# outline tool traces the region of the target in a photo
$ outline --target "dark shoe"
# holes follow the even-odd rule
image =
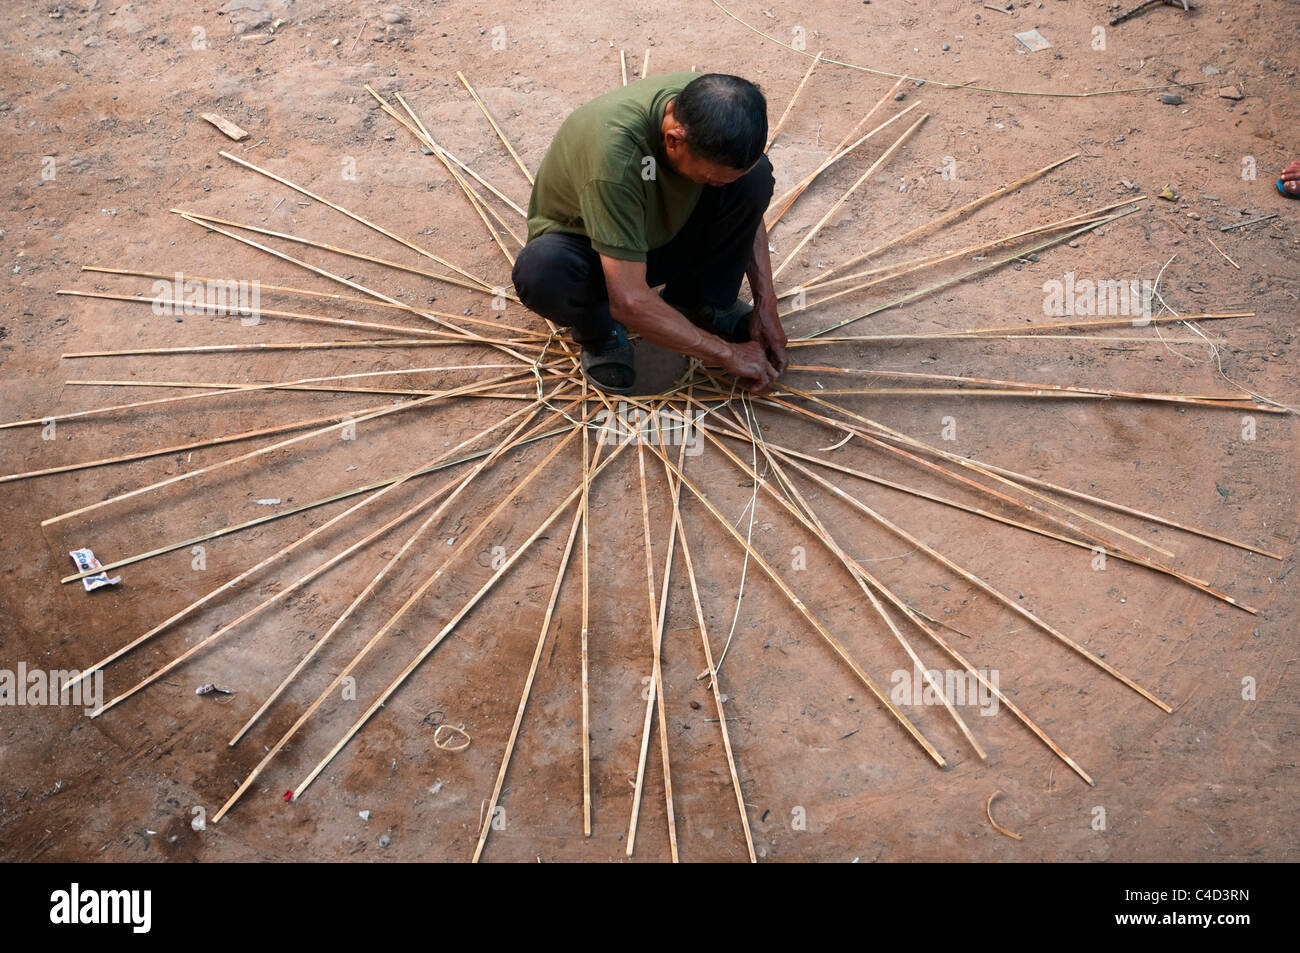
[[[661,295],[668,304],[681,313],[697,327],[733,343],[743,343],[749,340],[749,321],[752,314],[752,306],[738,299],[727,308],[719,308],[703,303],[684,304],[670,299],[661,290]]]
[[[635,386],[634,349],[621,325],[605,341],[597,343],[586,343],[581,346],[581,364],[586,377],[602,391],[618,394],[630,394]]]

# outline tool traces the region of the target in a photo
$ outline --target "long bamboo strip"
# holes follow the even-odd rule
[[[462,191],[475,213],[479,216],[493,241],[497,244],[508,264],[513,268],[514,258],[488,217],[488,206],[453,165],[443,155],[422,123],[400,93],[394,95],[415,124],[414,126],[398,114],[368,83],[364,87],[378,101],[386,113],[410,132],[433,153],[434,157],[440,161]],[[502,226],[521,245],[521,240],[501,221]]]
[[[570,492],[476,593],[426,645],[397,677],[380,694],[372,704],[326,755],[292,791],[292,799],[296,800],[351,739],[446,637],[452,633],[462,620],[495,585],[527,552],[533,543],[540,537],[568,506],[580,498],[583,489],[580,484]],[[435,572],[408,600],[386,626],[390,626],[436,582],[439,574]],[[593,478],[613,462],[627,445],[623,444],[615,447],[606,459],[593,469]]]
[[[590,557],[590,513],[591,461],[589,445],[589,429],[584,426],[582,450],[583,480],[580,507],[582,518],[582,606],[580,640],[581,688],[581,749],[582,753],[583,827],[584,837],[590,837],[592,812],[590,773],[589,637]],[[589,386],[584,376],[582,380],[583,408],[584,415],[588,414],[588,400]]]
[[[998,482],[1006,484],[1068,512],[1079,513],[1069,507],[998,474],[991,473],[975,462],[938,449],[832,403],[800,390],[799,396],[824,405],[847,417],[865,422],[876,429],[876,435],[852,425],[840,424],[779,399],[771,402],[815,418],[843,430],[848,429],[873,445],[889,451],[1002,500],[1059,524],[1061,520],[1022,501],[1001,493],[986,485],[966,478],[877,438],[877,434],[893,439],[967,469],[974,470]],[[1213,597],[1252,614],[1258,614],[1258,610],[1212,587],[1209,583],[1132,553],[1096,534],[1077,526],[1065,523],[1066,527],[1100,543],[1110,552],[1123,552],[1132,557],[1131,561],[1177,579]],[[1084,514],[1085,518],[1094,523],[1102,522]]]
[[[445,147],[441,147],[443,153],[455,164],[512,209],[525,218],[527,218],[527,212],[506,195],[483,178],[470,167],[448,151]]]
[[[765,226],[770,232],[784,214],[810,186],[821,173],[847,156],[883,126],[879,127],[871,133],[855,141],[852,139],[876,111],[894,96],[903,81],[899,80],[851,129],[814,170],[780,197],[771,202],[769,208],[775,207],[777,211],[766,221]],[[903,115],[914,106],[919,104],[919,99],[898,115]]]
[[[186,213],[179,213],[183,219],[294,264],[327,278],[385,301],[400,303],[387,295],[269,247],[220,228],[211,221],[202,221]],[[413,313],[464,335],[467,341],[490,345],[529,364],[530,360],[511,347],[462,328],[448,320],[437,316],[431,312],[412,309]],[[468,319],[480,324],[482,319]]]
[[[305,586],[395,527],[406,521],[463,482],[454,480],[447,482],[418,503],[315,566],[305,574],[278,589],[264,600],[193,644],[126,690],[89,713],[91,718],[98,717],[168,674],[242,624]],[[312,649],[321,644],[321,640],[317,640]]]
[[[875,256],[892,247],[915,237],[929,230],[949,223],[1001,196],[1008,194],[1036,180],[1080,155],[1075,153],[1041,168],[1009,184],[998,188],[966,204],[922,224],[872,249],[834,267],[814,277],[807,282],[809,286],[826,280],[830,275]]]
[[[490,283],[466,271],[412,242],[399,236],[385,228],[287,179],[253,164],[246,160],[222,150],[219,155],[244,167],[292,189],[341,213],[359,223],[446,267],[491,293],[493,287]]]
[[[457,71],[457,76],[471,96],[507,150],[531,185],[535,182],[534,176],[529,170],[493,117],[487,107],[461,71]],[[620,50],[620,56],[623,61],[624,78],[626,83],[626,63],[624,53]]]
[[[1198,337],[1181,337],[1151,338],[1111,335],[1065,334],[1001,334],[973,335],[965,333],[931,334],[898,333],[869,335],[849,338],[820,338],[810,341],[789,342],[787,347],[807,347],[855,342],[868,342],[885,343],[926,340],[960,340],[965,341],[992,340],[1045,340],[1068,341],[1085,343],[1147,345],[1182,344],[1206,344],[1206,339]],[[1225,346],[1230,342],[1224,338],[1209,339],[1210,345]]]
[[[670,529],[660,604],[656,610],[654,567],[648,499],[645,472],[645,442],[642,435],[638,434],[638,463],[645,559],[648,587],[652,656],[652,675],[647,697],[646,711],[625,856],[633,856],[653,714],[657,709],[671,860],[675,863],[679,861],[667,739],[668,725],[665,712],[661,660],[662,640],[673,558],[675,538]]]
[[[374,593],[391,570],[404,559],[411,549],[446,512],[449,506],[487,469],[492,466],[501,455],[536,438],[531,436],[519,437],[520,433],[543,407],[539,402],[526,409],[531,411],[498,445],[486,451],[480,463],[458,481],[452,495],[430,513],[357,595],[321,638],[315,641],[310,649],[269,695],[229,742],[229,746],[235,746],[242,738],[270,708],[363,603]],[[560,412],[553,412],[544,419],[548,423],[560,417]],[[502,426],[519,414],[515,414],[496,426]],[[478,440],[480,434],[470,440]]]
[[[674,528],[680,544],[689,582],[709,678],[711,692],[713,696],[725,753],[750,862],[757,863],[744,797],[736,766],[715,663],[714,662],[691,553],[679,507],[674,508],[673,520]],[[673,484],[675,493],[679,491],[679,486],[673,479],[671,470],[665,467],[666,476]]]
[[[1241,402],[1248,398],[1248,394],[1174,394],[1154,392],[1150,393],[1110,390],[1079,385],[1065,385],[970,377],[922,372],[899,371],[876,368],[842,368],[826,365],[790,365],[787,370],[792,371],[836,375],[881,377],[905,380],[930,380],[991,386],[1009,389],[1066,392],[1074,394],[1087,394],[1114,399],[1145,400],[1215,406],[1242,406]],[[1244,405],[1253,408],[1253,404]]]
[[[1283,556],[1216,533],[1085,493],[1027,475],[1015,473],[990,463],[981,461],[981,465],[987,469],[1078,499],[1084,500],[1110,509],[1216,541],[1277,560],[1285,560]]]
[[[821,60],[823,53],[819,51],[808,67],[803,77],[796,87],[785,109],[770,133],[764,148],[765,153],[769,150],[783,129],[801,93]]]
[[[754,561],[773,581],[791,603],[889,712],[899,724],[938,765],[943,766],[947,763],[943,757],[853,657],[842,644],[816,617],[799,598],[780,575],[711,502],[708,497],[656,448],[656,452],[667,467],[671,468],[677,480],[682,482],[739,544],[744,547]]]
[[[458,554],[459,550],[443,561],[439,568],[414,595],[410,597],[397,614],[389,619],[335,676],[329,685],[303,711],[288,730],[268,749],[266,754],[214,816],[214,822],[219,821],[251,786],[275,757],[334,692],[424,592],[435,583]],[[423,525],[386,564],[349,606],[331,628],[331,632],[337,631],[356,608],[378,585],[391,568],[401,559],[423,532]],[[472,535],[476,538],[541,470],[543,465],[535,466],[520,484],[479,523]],[[541,463],[546,464],[554,457],[551,453]],[[235,744],[242,735],[242,730],[230,743]],[[574,428],[566,428],[570,438],[574,432]],[[508,563],[522,553],[520,549]]]
[[[1137,209],[1119,213],[1051,238],[1005,257],[981,265],[964,273],[910,293],[902,297],[875,307],[859,315],[849,318],[802,336],[805,339],[815,338],[885,310],[902,305],[1007,264],[1020,258],[1066,241],[1131,214]]]
[[[347,295],[335,292],[323,292],[273,284],[255,279],[260,290],[324,299],[355,304],[414,312],[414,307],[401,302],[393,303],[370,297]],[[84,265],[82,271],[125,276],[145,277],[177,282],[193,281],[224,284],[236,282],[240,279],[199,276],[177,271],[172,274]],[[434,277],[454,283],[481,293],[480,288],[458,280],[402,265],[393,262],[392,266],[426,277]],[[277,235],[298,243],[334,250],[333,246],[259,228],[259,233]],[[446,312],[432,311],[428,313],[463,320],[465,316],[461,314],[454,315]],[[338,249],[336,253],[350,256],[361,256],[361,253]],[[389,264],[388,260],[365,256],[360,260],[372,260],[378,263]],[[524,331],[529,336],[546,337],[532,331]],[[254,226],[241,225],[231,222],[235,226],[255,230]],[[208,217],[190,213],[194,217],[206,220]],[[493,327],[502,327],[494,322]],[[508,296],[512,300],[518,300],[513,296]],[[219,222],[224,220],[212,219]]]
[[[924,619],[858,562],[849,557],[852,564],[872,586],[930,638],[969,672],[988,690],[999,698],[1027,728],[1041,740],[1089,785],[1095,784],[1091,777],[1035,723],[964,657],[958,653],[930,627],[926,625]],[[1087,548],[1087,544],[1056,535],[971,507],[951,501],[847,467],[765,441],[767,448],[778,451],[784,457],[797,457],[866,480],[890,487],[904,492],[991,518]],[[752,439],[746,432],[714,424],[700,423],[702,428],[719,432],[738,440],[748,442]],[[688,402],[702,406],[688,396]]]
[[[987,761],[987,753],[946,694],[900,629],[862,577],[858,574],[852,561],[793,483],[784,478],[779,466],[763,440],[758,441],[763,453],[775,472],[783,479],[785,495],[776,489],[705,428],[705,435],[736,467],[770,495],[818,539],[845,568],[860,586],[876,612],[930,687],[943,702],[945,708],[962,734],[982,761]],[[745,427],[733,407],[731,412],[740,426]]]
[[[999,238],[980,242],[947,252],[939,253],[836,277],[824,277],[820,274],[803,285],[805,289],[845,283],[861,278],[884,274],[892,275],[903,274],[969,254],[973,255],[1019,239],[1062,228],[1078,226],[1106,215],[1117,209],[1146,200],[1146,196],[1138,196],[1082,213],[1070,216]]]
[[[504,783],[547,638],[550,632],[553,615],[583,516],[580,506],[576,511],[559,565],[534,652],[492,791],[487,803],[481,828],[471,862],[478,863],[489,835],[496,808]]]
[[[878,171],[928,118],[930,114],[925,113],[895,140],[868,168],[830,208],[822,217],[803,237],[795,247],[773,271],[772,278],[776,278],[800,252],[842,208],[862,184]]]
[[[71,575],[59,580],[64,584],[77,581],[89,575],[118,568],[247,529],[387,486],[399,477],[390,477],[363,486],[347,490],[306,503],[276,511],[264,516],[226,527],[117,560],[94,569]],[[490,454],[492,449],[475,452],[426,468],[415,476],[421,476],[479,459]],[[553,437],[563,432],[563,428],[550,431],[520,442],[525,443]],[[533,394],[530,399],[537,400]]]
[[[66,683],[68,688],[121,657],[177,622],[187,617],[207,603],[268,566],[273,564],[350,515],[383,498],[387,493],[424,472],[424,468],[418,468],[389,481],[364,499],[247,569],[188,605],[136,639],[80,672],[75,678]],[[454,451],[485,435],[529,408],[524,408],[486,429],[434,460],[435,464],[452,455]]]
[[[378,323],[328,317],[301,312],[259,308],[257,314],[259,318],[266,317],[374,331],[388,331],[403,335],[419,335],[444,341],[449,344],[479,344],[498,339],[472,338],[445,330]],[[127,295],[99,292],[88,292],[69,289],[61,289],[55,292],[60,295],[152,304],[152,299],[136,295]],[[186,306],[216,314],[236,316],[239,312],[216,305],[195,304]],[[503,342],[517,348],[538,346],[534,340],[507,340]],[[402,305],[403,310],[413,310],[408,306]],[[530,332],[524,332],[525,336],[534,337]]]
[[[1028,620],[1085,659],[1168,713],[1173,711],[1165,702],[1111,665],[1107,661],[1045,622],[1014,599],[1004,594],[978,576],[965,569],[935,549],[897,525],[861,501],[791,458],[789,464],[812,481],[895,534]]]
[[[1089,551],[1095,551],[1095,544],[1069,537],[986,510],[927,492],[819,457],[769,442],[768,446],[786,456],[803,460],[862,480],[968,513]],[[1119,550],[1108,550],[1108,555],[1136,565],[1146,565],[1141,561]],[[724,428],[711,427],[726,436],[739,440],[749,440],[745,434]],[[706,428],[712,425],[700,425]]]
[[[418,308],[267,246],[227,231],[216,226],[224,225],[334,253],[346,257],[378,264],[388,268],[446,282],[448,277],[383,258],[270,229],[179,209],[171,209],[180,217],[209,230],[241,242],[377,299],[455,331],[471,339],[479,339],[483,336],[458,326],[454,321],[475,324],[527,336],[533,332],[496,321],[463,314],[453,315],[440,311]],[[485,291],[476,287],[469,289],[517,301],[517,297],[506,293],[500,288]],[[467,287],[464,283],[452,281],[456,286]]]
[[[61,357],[68,360],[93,358],[149,355],[160,356],[183,354],[211,354],[265,351],[297,351],[366,348],[454,346],[462,342],[443,340],[432,340],[421,338],[381,338],[376,339],[324,341],[270,342],[184,346],[176,347],[146,347],[112,350],[62,353]]]
[[[1204,320],[1224,320],[1255,317],[1257,312],[1245,312],[1155,316],[1148,318],[1124,318],[1089,320],[1073,320],[1035,325],[1017,325],[947,331],[917,332],[911,334],[844,336],[830,338],[804,339],[788,342],[791,347],[814,346],[820,343],[833,344],[883,340],[910,340],[993,337],[1002,333],[1029,332],[1079,328],[1143,327],[1149,324]]]
[[[400,93],[395,92],[395,97],[418,128],[418,134],[422,141],[444,165],[449,173],[461,188],[472,206],[481,213],[485,212],[493,217],[500,227],[521,247],[526,243],[485,198],[474,188],[453,163]],[[494,226],[484,218],[484,223],[513,268],[514,257],[498,237]]]
[[[284,447],[352,425],[358,425],[394,413],[427,405],[440,396],[430,396],[415,399],[396,405],[369,411],[358,417],[311,430],[307,433],[280,441],[273,444],[141,487],[112,496],[100,501],[62,513],[42,521],[40,525],[47,526],[131,498],[202,475],[209,474],[229,466],[273,452]],[[444,396],[455,396],[460,387],[446,392]]]
[[[356,411],[344,411],[332,415],[231,434],[225,436],[99,459],[67,464],[0,476],[0,483],[13,482],[20,480],[133,461],[161,455],[173,454],[290,431],[338,420],[353,415]],[[101,570],[87,571],[92,574]]]

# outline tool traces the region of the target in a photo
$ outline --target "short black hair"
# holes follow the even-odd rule
[[[673,106],[674,117],[684,128],[686,144],[697,157],[735,169],[747,169],[757,161],[764,151],[767,133],[767,113],[765,96],[754,83],[735,75],[711,73],[694,78],[677,96]]]

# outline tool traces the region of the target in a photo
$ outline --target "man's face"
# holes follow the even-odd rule
[[[674,171],[695,183],[715,187],[730,184],[747,173],[748,169],[741,170],[700,158],[693,153],[685,141],[684,135],[675,135],[671,132],[665,136],[665,146],[669,161]]]

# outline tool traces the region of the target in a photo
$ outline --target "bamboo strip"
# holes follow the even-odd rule
[[[829,275],[867,259],[929,230],[949,223],[995,199],[1015,191],[1022,187],[1035,181],[1056,168],[1078,157],[1081,154],[1075,153],[1032,172],[1008,185],[1002,186],[952,211],[945,213],[902,234],[811,279],[807,284],[811,285],[825,280]]]
[[[739,544],[743,546],[755,562],[773,581],[791,603],[890,713],[899,724],[938,765],[945,766],[946,762],[942,756],[845,648],[813,614],[769,563],[715,507],[695,484],[688,479],[681,470],[671,463],[663,453],[656,451],[665,465],[672,470],[676,479],[682,482]]]
[[[331,682],[299,716],[291,727],[268,749],[267,753],[215,815],[214,823],[226,814],[298,731],[333,693],[406,611],[441,575],[457,554],[453,553],[414,595],[410,597],[397,614],[389,619],[353,657]],[[388,562],[338,619],[330,632],[337,631],[360,603],[375,587],[416,541],[425,527],[421,527]],[[541,469],[540,464],[526,476],[524,483],[518,486],[481,522],[472,535],[477,536]],[[506,562],[508,566],[527,548],[527,544]],[[231,741],[232,746],[239,738],[242,732]],[[553,454],[546,457],[543,464],[553,458]],[[571,438],[574,429],[566,428]],[[484,594],[482,589],[473,602]]]
[[[790,465],[812,481],[895,534],[1022,616],[1085,659],[1168,713],[1173,710],[1166,703],[1091,651],[1048,624],[1010,597],[956,563],[859,500],[795,461],[789,460]]]
[[[870,276],[884,274],[903,274],[969,254],[976,254],[1019,239],[1066,227],[1078,226],[1102,217],[1116,209],[1146,200],[1146,196],[1138,196],[1082,213],[1070,216],[999,238],[981,242],[948,252],[934,254],[837,277],[819,274],[803,285],[805,289],[843,283]]]
[[[706,429],[705,433],[716,447],[743,473],[765,490],[839,560],[867,596],[872,606],[930,687],[934,690],[960,731],[982,761],[987,761],[987,753],[934,677],[861,575],[857,573],[853,562],[792,482],[785,478],[764,440],[757,441],[766,459],[781,479],[786,496],[778,491]],[[732,414],[742,428],[747,429],[733,407]],[[787,495],[793,495],[793,502]]]
[[[258,308],[257,317],[269,317],[367,330],[389,331],[405,335],[420,335],[444,340],[450,344],[479,344],[497,339],[471,338],[450,331],[325,317],[301,312]],[[139,303],[154,304],[151,299],[135,295],[128,295],[60,289],[55,294],[62,295]],[[219,305],[196,304],[188,306],[216,314],[231,314],[230,309],[223,309]],[[504,340],[513,347],[537,347],[533,341]],[[402,304],[402,310],[414,310]],[[523,334],[532,336],[529,331]]]
[[[860,315],[846,319],[803,336],[804,340],[814,338],[885,310],[907,303],[989,271],[1020,258],[1066,241],[1072,238],[1110,223],[1133,213],[1129,211],[1120,213],[1052,238],[1006,257],[987,263],[956,276],[908,294],[898,299],[875,307]]]
[[[657,707],[670,851],[672,862],[679,862],[667,740],[668,725],[664,708],[661,657],[661,649],[675,538],[670,531],[660,606],[656,609],[655,580],[648,500],[645,473],[645,442],[642,434],[638,433],[638,463],[645,559],[648,588],[652,653],[652,675],[647,697],[647,703],[625,856],[631,857],[633,853],[653,716]]]
[[[207,603],[267,566],[271,565],[353,513],[383,498],[387,493],[425,471],[420,468],[408,472],[378,488],[376,492],[297,539],[188,605],[136,639],[80,672],[75,678],[66,683],[68,688],[121,657],[173,624],[182,620]],[[517,415],[513,415],[482,431],[442,456],[447,458],[456,450],[485,435]],[[516,413],[522,413],[529,408],[524,408]],[[441,462],[442,458],[436,458],[434,462]]]
[[[394,566],[401,562],[416,543],[446,512],[448,508],[473,482],[479,475],[494,464],[504,453],[532,441],[536,437],[519,437],[520,433],[542,408],[540,402],[525,410],[532,411],[498,445],[486,451],[480,463],[457,482],[456,488],[449,497],[424,519],[418,528],[411,533],[398,550],[372,578],[320,639],[316,641],[291,672],[286,675],[239,731],[229,741],[228,746],[235,746],[282,694],[337,632],[341,630],[349,618],[376,590]],[[550,423],[562,415],[553,411],[545,420]],[[519,414],[515,414],[498,424],[502,426]],[[478,440],[481,435],[477,435],[461,445]]]
[[[400,122],[433,152],[459,186],[509,263],[513,268],[514,258],[487,217],[489,212],[497,221],[505,232],[511,236],[517,244],[523,246],[523,241],[469,183],[443,154],[441,148],[433,139],[426,127],[400,93],[395,92],[395,97],[415,124],[415,129],[405,122],[385,103],[385,110]],[[378,98],[371,87],[365,87]]]
[[[457,626],[460,622],[513,566],[519,561],[532,545],[567,507],[580,497],[582,490],[580,485],[573,489],[475,594],[435,636],[390,684],[326,755],[292,791],[292,800],[296,800],[351,739],[417,668]],[[423,584],[385,627],[386,629],[432,586],[441,570]],[[627,445],[616,446],[604,461],[593,469],[593,478],[614,461]]]
[[[283,440],[265,447],[192,470],[149,485],[115,495],[98,502],[65,512],[42,521],[40,526],[46,526],[167,486],[217,471],[231,465],[261,456],[287,446],[355,424],[361,424],[394,413],[426,405],[442,396],[454,396],[461,388],[456,388],[439,395],[419,398],[396,405],[369,411],[358,417],[312,430],[305,434]]]
[[[857,133],[873,114],[891,98],[902,84],[901,78],[854,126],[830,152],[818,167],[779,198],[770,203],[770,207],[776,207],[777,211],[766,223],[766,228],[770,231],[785,213],[821,173],[848,155],[884,125],[879,127],[871,133],[849,144]],[[894,118],[898,118],[920,102],[919,99]]]
[[[528,180],[531,186],[535,182],[534,177],[507,138],[483,101],[470,84],[462,72],[458,71],[456,75],[465,87],[509,153]],[[626,86],[626,62],[624,53],[620,50],[620,57],[623,62],[624,84]]]
[[[787,370],[831,375],[868,376],[913,380],[930,380],[994,386],[999,388],[1084,394],[1114,399],[1145,400],[1215,406],[1242,406],[1227,402],[1242,401],[1250,396],[1245,394],[1194,394],[1188,395],[1153,392],[1128,392],[1083,386],[1025,382],[917,372],[898,371],[873,368],[842,368],[826,365],[790,365]],[[1246,404],[1252,408],[1256,405]]]
[[[875,428],[878,433],[968,469],[972,469],[999,482],[1009,484],[1027,494],[1043,500],[1059,508],[1072,512],[1071,508],[997,474],[993,474],[974,462],[923,443],[867,418],[863,418],[840,406],[820,399],[805,392],[798,392],[800,396],[834,409],[842,415],[862,421]],[[813,417],[842,430],[849,430],[876,446],[881,447],[958,481],[1057,523],[1063,522],[1055,517],[1037,510],[1032,506],[975,481],[970,481],[953,472],[877,439],[873,434],[852,425],[839,424],[777,398],[773,403]],[[1169,567],[1129,553],[1120,546],[1079,527],[1066,523],[1066,527],[1100,543],[1110,552],[1126,552],[1134,562],[1175,578],[1211,596],[1252,614],[1259,614],[1257,610],[1211,587],[1208,582],[1190,576]],[[1099,523],[1096,519],[1088,518],[1090,522]]]
[[[1136,323],[1134,318],[1124,318],[1089,320],[1074,320],[1033,325],[1018,325],[948,331],[918,332],[907,335],[889,335],[888,339],[896,340],[911,339],[915,340],[948,338],[993,336],[1005,332],[1030,332],[1074,328],[1141,327],[1152,324],[1182,321],[1233,319],[1257,316],[1255,311],[1228,313],[1208,313],[1178,316],[1174,315],[1145,317],[1138,319],[1141,323]],[[876,335],[848,336],[819,339],[826,343],[849,343],[857,341],[872,341],[886,339]],[[789,346],[811,346],[818,342],[805,339],[789,342]]]
[[[458,315],[415,307],[264,245],[215,227],[220,224],[334,253],[352,259],[369,262],[406,273],[441,281],[476,292],[518,301],[517,296],[508,294],[501,288],[486,290],[450,277],[383,258],[302,237],[257,226],[174,208],[172,212],[211,231],[219,233],[334,281],[364,292],[372,298],[430,320],[470,337],[475,337],[474,333],[458,327],[451,320],[456,320],[525,335],[536,334],[525,329],[503,324],[497,321],[462,314]]]
[[[1025,726],[1041,740],[1089,785],[1095,784],[1091,777],[1034,722],[966,659],[925,623],[921,616],[859,563],[849,558],[859,573],[928,637],[960,664],[1002,701]],[[973,513],[1087,548],[1087,544],[1072,540],[971,507],[939,497],[816,457],[765,441],[767,447],[780,453],[782,457],[797,457],[849,475]],[[701,428],[723,432],[734,439],[747,442],[752,438],[747,433],[701,422]],[[702,407],[693,397],[688,397],[689,401]]]
[[[246,160],[222,150],[219,155],[244,167],[292,189],[341,213],[363,225],[446,267],[490,292],[493,286],[484,280],[477,277],[421,247],[323,197],[276,174],[261,168]]]
[[[680,544],[689,582],[707,668],[711,692],[713,696],[725,753],[750,862],[757,862],[743,794],[736,766],[716,670],[699,593],[693,561],[679,507],[674,506],[673,525]],[[665,472],[674,489],[674,494],[679,494],[680,486],[673,480],[672,471],[665,467]]]
[[[387,486],[399,478],[390,477],[366,485],[327,496],[311,502],[276,511],[270,514],[151,550],[113,561],[98,568],[64,577],[60,582],[66,584],[99,572],[108,571],[247,529]],[[481,458],[490,454],[493,450],[489,449],[465,455],[421,470],[416,476],[422,476]],[[562,433],[563,429],[556,429],[521,442],[525,443],[545,439]]]
[[[553,615],[560,593],[561,587],[583,516],[582,509],[578,508],[572,523],[545,613],[533,656],[492,791],[488,801],[478,839],[471,862],[478,863],[490,832],[497,804],[501,793],[543,651],[551,626]]]
[[[809,230],[795,247],[771,274],[774,280],[796,256],[820,231],[843,206],[859,187],[875,174],[928,118],[930,114],[926,113],[903,133],[880,156],[831,207],[815,225]]]
[[[589,503],[591,480],[591,460],[589,448],[589,429],[584,426],[582,451],[583,479],[580,507],[582,518],[582,607],[580,641],[581,685],[581,702],[583,817],[583,837],[591,837],[590,736],[589,668],[589,606],[590,584],[590,514]],[[584,376],[582,382],[583,408],[584,415],[589,414],[588,403],[589,384]]]
[[[801,93],[811,77],[816,67],[822,59],[823,53],[819,51],[808,67],[802,79],[795,89],[786,107],[775,126],[771,131],[764,148],[765,153],[769,150],[782,130],[794,107]]]

